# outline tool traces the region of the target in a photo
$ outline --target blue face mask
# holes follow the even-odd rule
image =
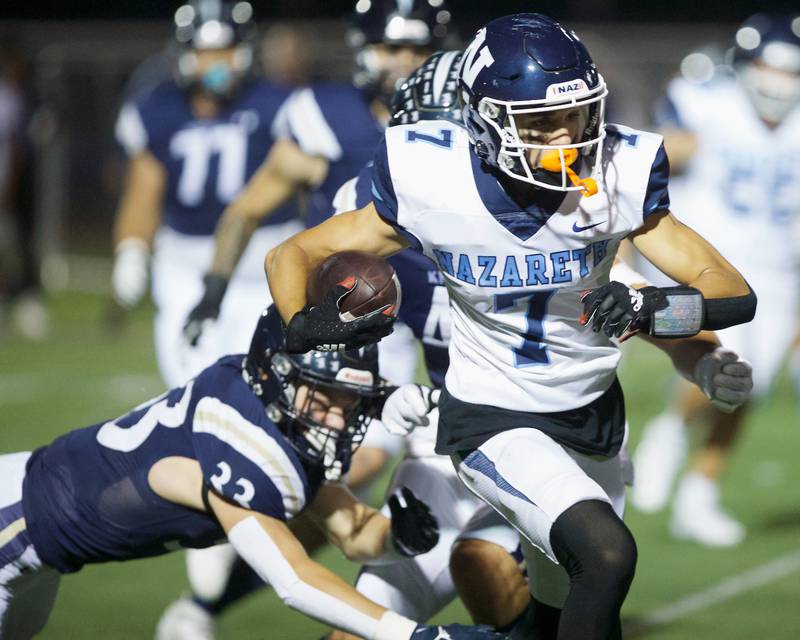
[[[233,74],[230,67],[225,62],[221,62],[214,65],[201,76],[201,84],[203,88],[212,93],[222,95],[228,91],[233,83]]]

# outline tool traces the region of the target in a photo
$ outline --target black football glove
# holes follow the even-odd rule
[[[473,626],[457,624],[449,624],[447,625],[418,625],[412,634],[410,640],[441,640],[445,639],[454,640],[505,640],[509,638],[508,635],[498,632],[494,628],[485,625]]]
[[[304,353],[311,350],[328,351],[338,351],[354,349],[377,342],[392,332],[395,317],[384,313],[391,305],[385,307],[348,321],[342,319],[339,309],[339,303],[356,285],[350,288],[340,285],[333,288],[318,306],[307,306],[292,317],[287,327],[286,336],[286,348],[289,353]]]
[[[666,308],[668,304],[665,294],[658,287],[650,286],[638,290],[616,281],[612,281],[602,286],[584,292],[581,298],[583,305],[583,313],[580,319],[582,326],[591,323],[593,332],[602,332],[607,336],[619,337],[629,331],[629,336],[640,330],[649,331],[652,317],[655,312]]]
[[[207,274],[203,279],[204,289],[203,297],[190,313],[183,330],[184,339],[192,346],[196,346],[207,325],[216,320],[219,316],[221,305],[229,280],[223,276],[211,274]]]
[[[426,504],[419,500],[409,488],[403,486],[399,492],[395,492],[388,500],[388,504],[391,514],[392,543],[395,549],[402,556],[411,557],[425,553],[435,547],[439,540],[438,522]]]

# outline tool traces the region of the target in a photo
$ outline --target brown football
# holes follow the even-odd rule
[[[349,288],[355,282],[355,288],[340,301],[339,308],[344,320],[350,320],[389,305],[383,313],[396,317],[400,305],[401,293],[400,284],[392,266],[381,257],[359,251],[346,251],[332,254],[316,268],[309,278],[307,284],[307,299],[310,304],[315,305],[320,303],[331,289],[339,284]]]

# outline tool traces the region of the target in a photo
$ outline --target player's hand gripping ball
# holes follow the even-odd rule
[[[400,305],[400,285],[392,267],[380,257],[356,251],[335,253],[317,267],[308,280],[307,289],[307,306],[292,317],[287,329],[286,345],[289,352],[302,353],[311,350],[346,350],[358,348],[376,342],[390,333]]]
[[[650,286],[639,289],[634,289],[614,280],[604,285],[584,292],[581,298],[583,313],[580,319],[582,325],[591,324],[594,332],[602,332],[607,336],[619,337],[626,333],[626,338],[640,330],[649,331],[653,312],[667,307],[667,299],[659,288]]]

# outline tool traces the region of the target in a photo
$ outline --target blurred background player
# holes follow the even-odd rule
[[[284,207],[255,231],[253,244],[229,288],[227,281],[203,277],[211,261],[213,231],[225,206],[237,196],[273,145],[272,122],[290,91],[253,75],[255,28],[250,4],[205,0],[182,5],[175,13],[175,77],[136,93],[121,109],[115,133],[129,157],[126,185],[120,201],[115,228],[115,260],[112,278],[114,297],[125,309],[135,306],[147,292],[150,255],[152,250],[152,291],[157,310],[155,325],[156,354],[162,376],[168,387],[181,384],[221,355],[244,349],[265,294],[260,253],[302,227],[292,206]],[[217,328],[193,349],[188,349],[181,338],[184,319],[205,287],[230,289]]]
[[[210,321],[218,316],[224,293],[223,283],[231,276],[259,222],[274,215],[276,208],[301,191],[309,191],[307,222],[312,227],[331,215],[334,196],[343,183],[354,177],[371,158],[389,118],[389,101],[401,82],[435,50],[440,48],[450,32],[451,15],[445,2],[438,0],[375,0],[356,4],[348,40],[355,53],[355,70],[352,83],[321,83],[296,91],[282,109],[277,127],[281,137],[239,198],[226,208],[215,234],[215,253],[206,281],[220,285],[206,287],[201,300],[189,315],[186,330],[187,339],[196,341]],[[398,323],[393,334],[381,343],[382,375],[397,384],[411,381],[416,367],[416,354],[411,333]]]
[[[255,251],[250,239],[261,220],[272,220],[289,197],[308,192],[307,224],[315,225],[332,214],[335,192],[371,159],[390,115],[389,102],[400,83],[426,59],[447,38],[451,16],[444,3],[436,0],[380,0],[356,5],[348,38],[355,52],[355,71],[352,83],[319,83],[295,92],[281,110],[276,128],[281,137],[239,197],[226,208],[215,233],[214,258],[204,280],[206,286],[200,301],[188,315],[184,335],[191,344],[202,341],[207,329],[215,325],[224,297],[227,301],[226,284],[239,261]],[[211,550],[187,552],[187,564],[194,597],[171,604],[159,623],[158,640],[185,639],[196,633],[213,634],[213,618],[262,584],[235,556],[230,547]],[[402,446],[402,439],[373,428],[355,460],[348,483],[363,496],[369,491],[369,483]],[[381,374],[395,385],[413,381],[417,365],[417,348],[410,330],[398,322],[392,335],[380,343]],[[310,551],[324,543],[312,528],[299,535]]]
[[[3,332],[6,316],[15,330],[26,339],[40,341],[48,335],[48,317],[43,298],[40,279],[40,265],[36,236],[36,223],[33,205],[33,150],[30,135],[30,123],[34,108],[29,63],[11,39],[0,37],[0,336]]]
[[[798,272],[792,227],[800,217],[800,51],[800,14],[756,14],[737,30],[730,67],[715,65],[707,53],[692,54],[693,67],[701,72],[671,81],[658,115],[672,169],[682,173],[671,192],[676,214],[710,241],[744,276],[758,294],[758,307],[754,322],[719,331],[721,341],[753,365],[756,398],[766,396],[797,335]],[[721,507],[719,483],[749,408],[745,406],[729,414],[710,404],[697,388],[680,381],[673,404],[648,424],[635,454],[637,477],[632,498],[634,506],[645,512],[659,511],[667,504],[675,478],[684,463],[688,449],[687,424],[699,422],[709,428],[702,445],[677,486],[672,505],[671,528],[673,535],[711,546],[736,546],[745,536],[745,526]]]

